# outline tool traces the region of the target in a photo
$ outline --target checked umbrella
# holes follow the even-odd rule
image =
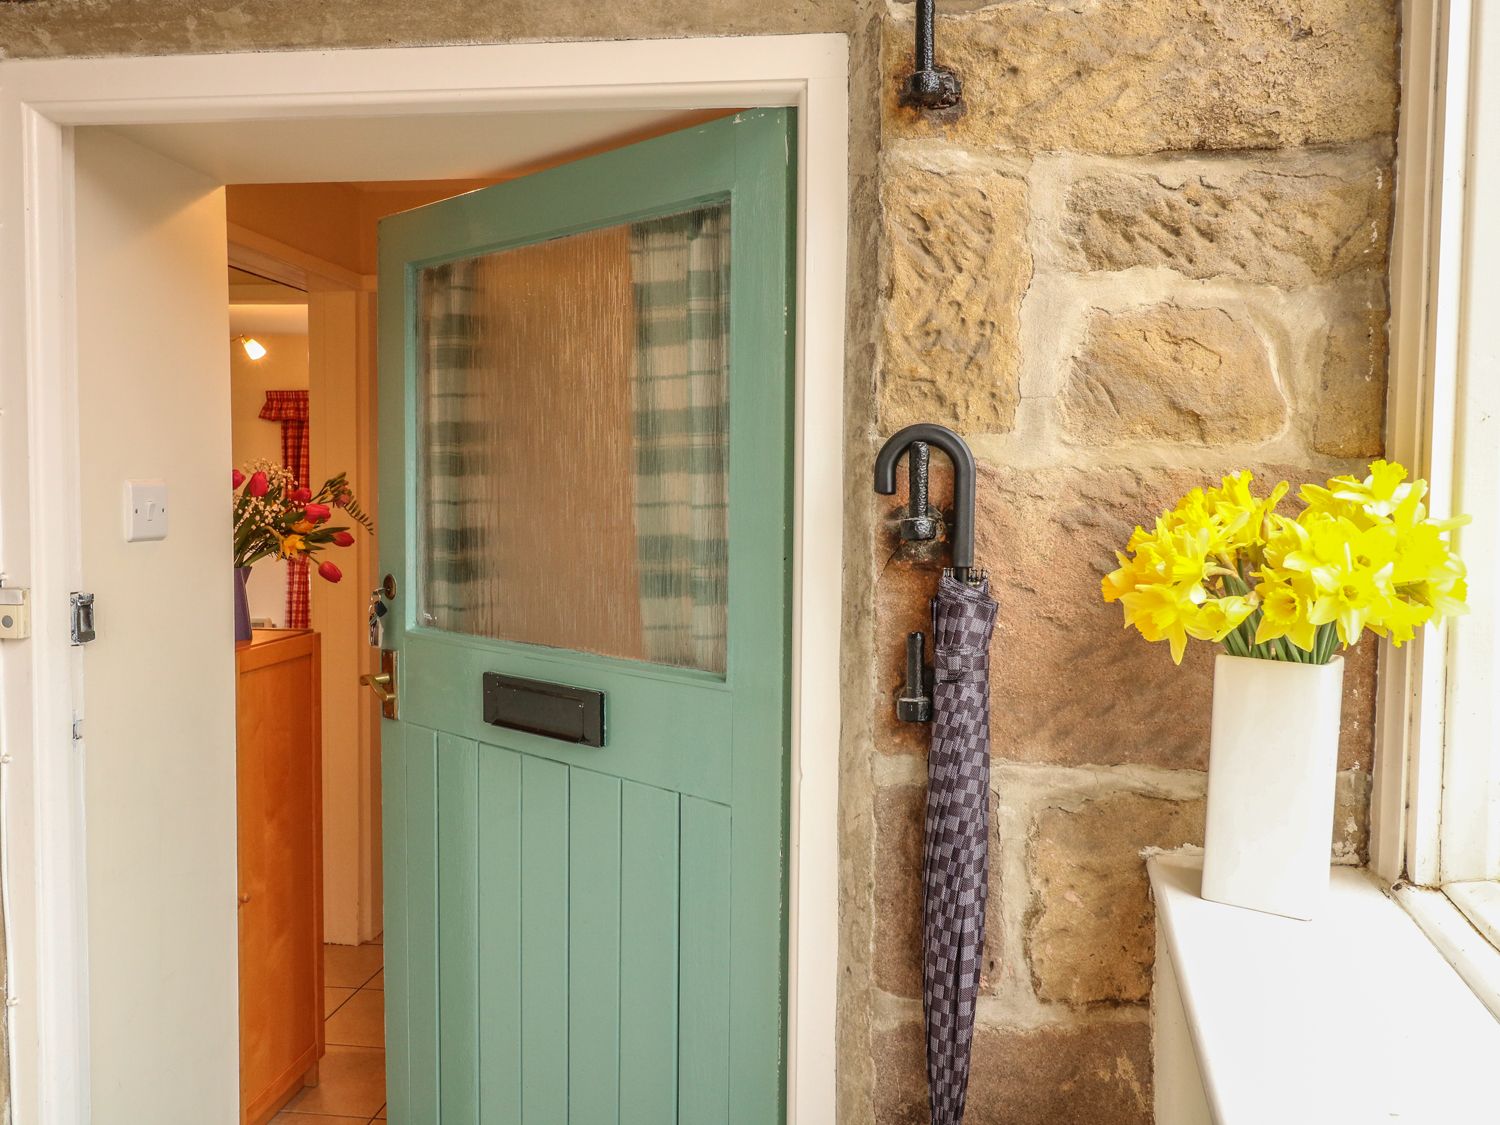
[[[988,880],[989,802],[989,647],[998,608],[985,577],[970,583],[945,572],[932,605],[934,648],[933,708],[923,862],[923,991],[932,1125],[960,1125],[963,1119],[984,944]]]

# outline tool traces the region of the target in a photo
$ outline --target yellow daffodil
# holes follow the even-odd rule
[[[1400,647],[1415,636],[1416,629],[1432,620],[1435,614],[1431,607],[1408,599],[1397,597],[1385,604],[1378,619],[1372,619],[1367,622],[1367,627],[1380,636],[1389,638],[1394,647]]]
[[[1223,520],[1230,545],[1239,548],[1247,548],[1264,541],[1268,533],[1267,521],[1289,489],[1287,481],[1279,482],[1265,499],[1258,499],[1252,494],[1253,474],[1246,470],[1222,478],[1220,489],[1209,489],[1204,495],[1208,511]]]
[[[1407,601],[1429,608],[1434,616],[1439,618],[1462,615],[1468,613],[1466,579],[1462,572],[1462,563],[1454,557],[1452,563],[1456,572],[1450,573],[1435,573],[1426,580],[1401,587],[1401,592]]]
[[[282,558],[291,559],[306,551],[306,544],[303,536],[296,534],[289,534],[282,538],[280,544],[280,554]]]
[[[1286,581],[1276,576],[1259,583],[1256,588],[1262,614],[1254,636],[1254,643],[1259,645],[1284,637],[1304,651],[1312,653],[1316,642],[1316,627],[1308,618],[1308,599],[1297,587],[1306,585],[1305,581]]]
[[[1219,642],[1235,655],[1318,663],[1331,659],[1339,642],[1350,646],[1368,629],[1401,645],[1422,626],[1465,611],[1466,571],[1447,540],[1447,533],[1467,519],[1434,520],[1426,511],[1426,482],[1409,480],[1399,464],[1375,460],[1364,479],[1344,475],[1300,489],[1306,507],[1295,519],[1275,511],[1289,488],[1281,481],[1263,498],[1256,497],[1249,471],[1224,476],[1218,487],[1195,488],[1147,527],[1137,526],[1116,568],[1100,581],[1105,602],[1122,602],[1126,627],[1135,627],[1149,640],[1168,640],[1174,662],[1181,662],[1188,637]]]
[[[1187,622],[1187,632],[1195,638],[1219,643],[1251,615],[1256,608],[1255,599],[1245,596],[1231,595],[1209,600],[1200,605],[1194,618]]]
[[[1121,596],[1127,627],[1134,625],[1148,641],[1168,640],[1174,663],[1180,664],[1184,654],[1188,637],[1187,622],[1196,616],[1197,604],[1207,597],[1202,586],[1176,586],[1165,584],[1155,584],[1138,588]]]

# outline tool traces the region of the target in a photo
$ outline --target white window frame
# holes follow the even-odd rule
[[[1500,10],[1473,0],[1403,0],[1403,83],[1391,276],[1392,308],[1388,454],[1430,482],[1433,514],[1470,513],[1475,521],[1453,537],[1470,570],[1469,613],[1399,649],[1383,651],[1370,862],[1495,1013],[1500,1016],[1500,724],[1500,384]]]
[[[70,739],[83,704],[79,664],[69,644],[68,591],[79,589],[78,463],[73,266],[72,127],[578,107],[681,109],[786,105],[798,108],[797,302],[795,377],[787,1054],[786,1095],[788,1125],[834,1121],[838,956],[838,789],[843,549],[843,416],[848,207],[848,41],[844,34],[796,35],[0,62],[0,571],[33,593],[32,639],[0,644],[0,830],[4,837],[3,889],[9,924],[7,1005],[14,1119],[40,1125],[73,1125],[88,1120],[89,1034],[82,775]]]

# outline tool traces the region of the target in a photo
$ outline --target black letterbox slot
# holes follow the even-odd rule
[[[604,746],[604,692],[492,673],[483,675],[483,718],[488,724],[522,731],[570,743],[596,747]]]

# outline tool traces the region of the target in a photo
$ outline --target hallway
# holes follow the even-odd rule
[[[273,1125],[359,1125],[386,1120],[385,1093],[384,990],[383,948],[379,937],[373,942],[358,947],[327,944],[324,948],[326,1053],[321,1063],[319,1085],[302,1090],[273,1120]]]

